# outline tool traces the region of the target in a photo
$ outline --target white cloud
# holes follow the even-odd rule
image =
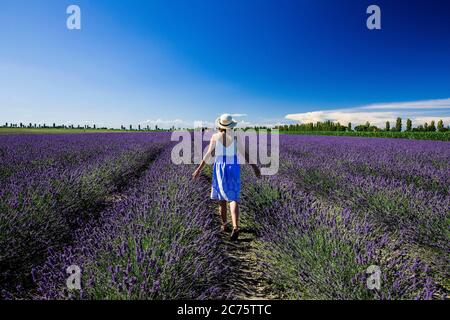
[[[413,119],[412,120],[416,122],[416,125],[423,124],[424,124],[426,121],[429,125],[431,121],[435,121],[435,125],[437,122],[437,121],[441,120],[443,121],[445,126],[448,126],[450,123],[450,116],[439,117],[423,116],[419,116]]]
[[[243,114],[235,113],[230,115],[233,117],[246,117],[247,115],[248,114]]]
[[[281,123],[282,122],[278,123],[263,121],[254,122],[241,120],[242,121],[238,121],[237,128],[263,127],[266,127],[271,128],[277,125],[281,125]]]
[[[149,119],[142,122],[139,124],[141,125],[153,127],[156,125],[160,128],[170,128],[173,126],[176,128],[197,128],[202,127],[211,128],[215,128],[215,121],[195,120],[195,121],[179,119],[165,119],[159,118],[157,119]],[[276,125],[281,125],[282,123],[281,119],[278,119],[276,123],[271,120],[267,120],[255,122],[239,119],[237,127],[242,128],[258,126],[272,127]],[[232,114],[233,117],[237,118],[242,117],[246,117],[248,114]]]
[[[298,121],[301,123],[306,123],[329,120],[335,122],[339,122],[345,126],[349,121],[354,125],[362,124],[368,121],[372,124],[380,127],[384,127],[386,121],[394,122],[397,117],[401,117],[405,120],[409,117],[413,122],[413,126],[434,120],[442,119],[447,126],[450,122],[450,99],[441,99],[439,100],[429,100],[408,102],[390,103],[375,104],[360,106],[359,107],[317,111],[294,114],[289,114],[284,117],[287,119]]]
[[[168,128],[173,126],[178,127],[182,127],[186,125],[185,121],[181,119],[176,119],[168,120],[159,118],[157,119],[149,119],[144,121],[139,124],[144,125],[148,125],[152,127],[156,126],[163,128]]]
[[[160,128],[169,128],[173,127],[178,128],[196,128],[203,127],[214,128],[215,125],[214,122],[208,121],[198,120],[190,121],[192,120],[174,119],[163,119],[159,118],[157,119],[149,119],[142,122],[140,124],[145,126],[148,125],[151,127],[157,126]]]
[[[431,109],[450,109],[450,98],[448,99],[442,99],[428,100],[408,102],[390,103],[373,104],[365,106],[360,107],[361,109],[370,110],[382,110],[389,109],[400,110],[407,109],[405,110],[420,109],[424,110]]]
[[[215,123],[213,122],[200,120],[196,120],[195,122],[194,120],[194,125],[193,127],[197,128],[201,127],[205,128],[213,128],[215,127]],[[192,127],[191,125],[190,127]]]

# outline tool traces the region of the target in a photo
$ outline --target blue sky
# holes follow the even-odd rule
[[[111,126],[129,125],[192,126],[195,121],[211,122],[221,113],[234,113],[243,124],[272,124],[296,121],[330,120],[381,123],[397,116],[410,117],[417,122],[435,118],[450,123],[450,2],[444,0],[424,1],[367,1],[363,0],[335,1],[305,0],[283,1],[189,1],[41,0],[1,0],[0,21],[0,122],[92,124]],[[372,3],[381,7],[382,30],[366,29],[366,9]],[[80,5],[82,30],[66,29],[66,7],[72,4]]]

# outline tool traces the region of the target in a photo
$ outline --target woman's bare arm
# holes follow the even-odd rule
[[[192,175],[194,180],[198,178],[206,163],[209,159],[211,157],[213,150],[214,152],[216,141],[214,135],[211,138],[208,148],[208,149],[201,162],[197,169],[196,169]]]

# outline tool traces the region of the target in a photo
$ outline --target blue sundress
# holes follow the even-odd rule
[[[240,198],[241,181],[240,180],[240,166],[237,157],[237,153],[236,136],[229,147],[225,147],[220,140],[216,140],[216,154],[213,169],[213,175],[211,193],[211,199],[231,202],[235,201],[239,202]]]

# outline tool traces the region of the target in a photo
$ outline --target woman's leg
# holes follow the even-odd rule
[[[225,225],[227,221],[227,202],[225,201],[220,201],[219,204],[219,210],[222,221],[222,224]]]
[[[230,207],[232,222],[233,229],[238,229],[239,225],[238,221],[239,217],[239,206],[238,202],[234,201],[230,202]]]

